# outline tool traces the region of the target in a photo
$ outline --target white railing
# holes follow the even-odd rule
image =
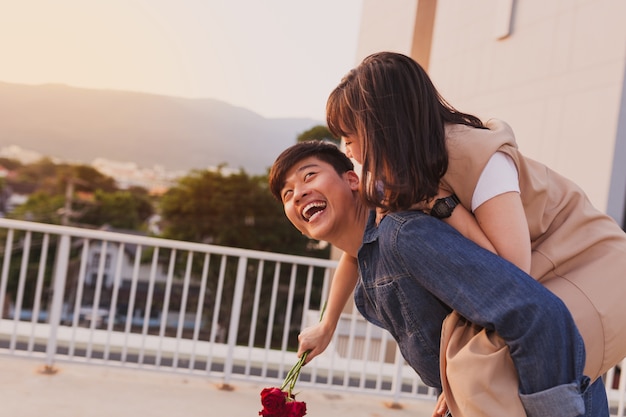
[[[229,385],[236,380],[256,381],[269,385],[279,384],[296,360],[297,336],[300,329],[316,321],[336,263],[332,261],[103,231],[0,219],[0,251],[3,255],[0,276],[0,354],[40,358],[51,371],[57,362],[81,362],[120,367],[133,367],[208,377]],[[303,368],[298,385],[313,388],[364,392],[390,397],[395,404],[403,398],[433,398],[435,393],[424,385],[411,368],[406,365],[389,335],[366,322],[357,314],[343,314],[331,345],[325,353]],[[624,416],[626,375],[617,368],[607,374],[607,389],[615,415]]]
[[[125,367],[136,367],[206,376],[220,380],[227,385],[234,380],[255,380],[277,385],[296,361],[297,334],[302,327],[311,323],[311,316],[317,317],[336,262],[332,261],[86,229],[0,219],[0,249],[3,254],[0,278],[0,353],[40,357],[50,369],[59,361],[74,361]],[[342,319],[333,343],[326,353],[303,369],[298,385],[352,391],[365,391],[391,397],[397,402],[402,397],[433,396],[410,368],[405,365],[388,335],[365,323],[359,315],[346,314]],[[370,346],[376,346],[376,359]]]

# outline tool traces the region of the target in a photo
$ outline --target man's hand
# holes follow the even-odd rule
[[[305,351],[310,351],[307,356],[306,363],[310,362],[315,357],[323,352],[327,347],[332,339],[333,331],[328,329],[323,322],[304,329],[298,336],[299,344],[299,348],[297,354],[300,358]]]

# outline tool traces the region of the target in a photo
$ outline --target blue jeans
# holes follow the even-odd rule
[[[505,260],[481,248],[441,221],[419,212],[401,212],[387,215],[377,228],[374,215],[370,216],[358,257],[361,278],[355,291],[355,303],[366,319],[388,330],[395,338],[405,359],[415,369],[426,384],[441,389],[439,374],[439,347],[442,321],[454,309],[469,321],[499,334],[507,344],[519,376],[520,397],[529,417],[546,416],[577,417],[585,414],[585,400],[595,404],[596,391],[588,389],[588,378],[582,375],[585,361],[584,344],[570,313],[562,301],[527,274]]]
[[[608,399],[606,393],[606,389],[604,384],[602,378],[598,378],[585,392],[583,396],[586,410],[584,417],[609,417],[610,413],[608,403]]]

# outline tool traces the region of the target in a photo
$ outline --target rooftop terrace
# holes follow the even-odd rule
[[[261,408],[259,393],[263,387],[253,382],[235,382],[230,391],[219,389],[219,380],[160,373],[146,370],[112,368],[89,364],[59,363],[54,374],[41,373],[43,363],[37,360],[4,356],[0,356],[0,397],[3,415],[18,417],[42,416],[51,417],[135,417],[139,416],[162,417],[211,417],[215,416],[242,417],[256,416]],[[430,417],[435,401],[423,399],[412,401],[403,400],[401,409],[391,409],[386,406],[386,398],[368,395],[314,389],[306,387],[297,399],[307,402],[308,416],[377,417]]]

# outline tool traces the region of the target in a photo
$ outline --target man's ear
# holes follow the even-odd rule
[[[344,173],[344,177],[348,183],[352,191],[355,191],[359,189],[359,185],[360,181],[359,177],[356,173],[355,171],[347,171]]]

